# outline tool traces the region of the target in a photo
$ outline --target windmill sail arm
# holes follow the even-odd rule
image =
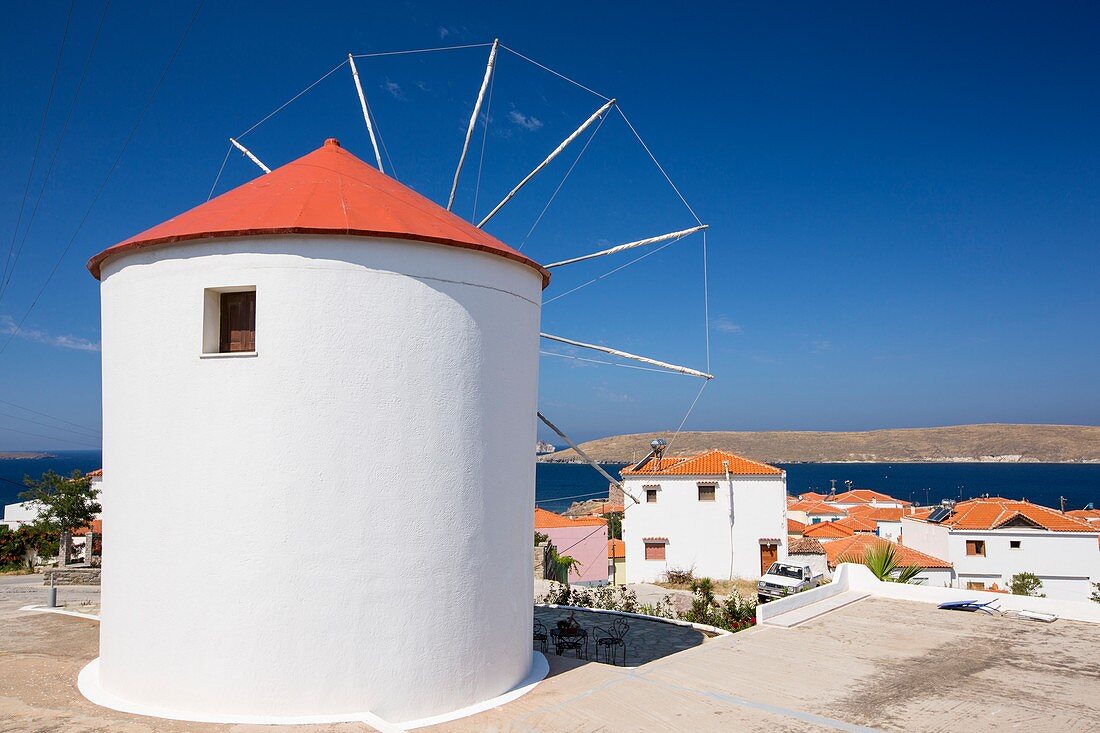
[[[616,101],[612,98],[595,112],[570,135],[535,168],[510,191],[481,221],[477,226],[480,229],[508,203],[531,179],[551,162],[596,121],[615,105]]]
[[[642,247],[684,237],[707,229],[709,225],[703,224],[683,230],[626,243],[585,255],[545,265],[547,269],[575,263],[613,254],[635,248]]]
[[[483,79],[469,123],[463,146],[453,180],[452,186],[449,196],[447,206],[448,211],[452,210],[461,171],[469,146],[489,83],[491,79],[499,46],[499,39],[495,39],[492,45]]]
[[[680,366],[600,345],[591,344],[570,339],[545,333],[540,333],[541,337],[550,340],[582,348],[587,348],[623,358],[630,359],[655,366],[675,372],[710,380],[715,377],[711,374],[686,367]]]
[[[263,170],[265,174],[270,173],[271,169],[258,159],[253,153],[234,138],[229,138],[230,143],[239,150],[254,163]]]
[[[546,418],[541,412],[537,412],[537,417],[556,434],[560,437],[584,460],[594,468],[612,484],[623,490],[625,495],[632,499],[636,503],[640,503],[638,499],[628,492],[623,487],[622,482],[618,481],[612,477],[595,461],[589,456],[562,431]]]

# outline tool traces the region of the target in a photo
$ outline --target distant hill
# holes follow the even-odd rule
[[[1013,462],[1091,463],[1100,462],[1100,426],[997,424],[980,424],[932,428],[893,429],[858,432],[791,431],[743,432],[681,432],[674,441],[670,455],[690,454],[714,448],[730,451],[757,460],[776,463],[817,462],[961,462],[968,461]],[[583,451],[599,462],[626,463],[641,459],[648,453],[650,442],[655,438],[671,439],[671,433],[642,433],[602,438],[580,444]],[[579,460],[575,452],[569,448],[538,459],[550,462],[569,462]]]

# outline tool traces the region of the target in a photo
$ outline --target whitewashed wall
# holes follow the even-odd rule
[[[453,247],[366,238],[296,236],[229,240],[133,252],[109,260],[102,269],[104,469],[111,485],[104,521],[100,686],[119,698],[207,720],[227,715],[312,716],[372,711],[393,722],[442,713],[498,695],[526,677],[531,663],[530,547],[533,525],[535,421],[541,276],[533,269],[498,256]],[[202,355],[204,288],[256,286],[256,355]]]
[[[958,576],[958,586],[965,588],[968,580],[982,581],[989,585],[996,582],[1001,589],[1008,589],[1011,576],[1023,572],[1035,573],[1043,582],[1042,592],[1049,598],[1067,600],[1088,600],[1091,589],[1090,582],[1100,581],[1100,546],[1095,535],[1024,529],[1005,529],[986,532],[951,532],[949,538],[949,554]],[[967,540],[984,540],[986,544],[986,556],[967,556],[965,544]],[[1012,539],[1020,542],[1020,549],[1010,549]]]
[[[626,489],[640,500],[640,505],[627,500],[623,525],[628,582],[651,582],[660,579],[667,568],[692,569],[697,577],[727,578],[731,577],[758,578],[760,574],[760,538],[779,538],[778,559],[784,559],[787,553],[786,508],[786,476],[733,476],[729,482],[723,477],[708,476],[627,478]],[[665,561],[645,560],[644,540],[648,537],[668,537]],[[698,501],[698,483],[716,481],[715,502]],[[651,504],[645,502],[645,486],[659,485],[658,502]],[[733,495],[733,525],[731,530],[730,494],[731,482]]]

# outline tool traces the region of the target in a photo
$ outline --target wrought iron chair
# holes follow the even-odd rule
[[[543,652],[548,652],[548,640],[549,636],[546,628],[538,619],[534,620],[533,635],[533,641],[540,644]]]
[[[588,648],[589,635],[587,631],[581,628],[575,628],[567,630],[555,628],[550,630],[550,636],[557,655],[561,656],[564,650],[573,650],[576,658],[580,659],[583,652],[585,660],[589,659]]]
[[[593,632],[595,638],[597,662],[600,660],[601,650],[611,664],[616,664],[617,649],[622,649],[622,664],[626,667],[626,650],[625,637],[629,630],[629,625],[622,617],[614,621],[608,628],[594,627]]]

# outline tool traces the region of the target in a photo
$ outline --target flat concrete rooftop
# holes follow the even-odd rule
[[[986,731],[1012,729],[1084,731],[1100,730],[1100,661],[1100,625],[1060,620],[1050,625],[982,615],[936,610],[936,606],[870,597],[790,628],[763,626],[705,643],[632,669],[560,658],[550,652],[551,676],[529,694],[502,707],[425,731],[600,731],[737,730],[814,731],[823,730]],[[97,622],[77,618],[17,612],[17,607],[34,601],[10,584],[0,584],[0,720],[4,731],[65,731],[124,730],[130,733],[170,731],[370,731],[366,724],[289,727],[217,726],[159,720],[113,712],[86,702],[75,688],[76,673],[97,654]]]

